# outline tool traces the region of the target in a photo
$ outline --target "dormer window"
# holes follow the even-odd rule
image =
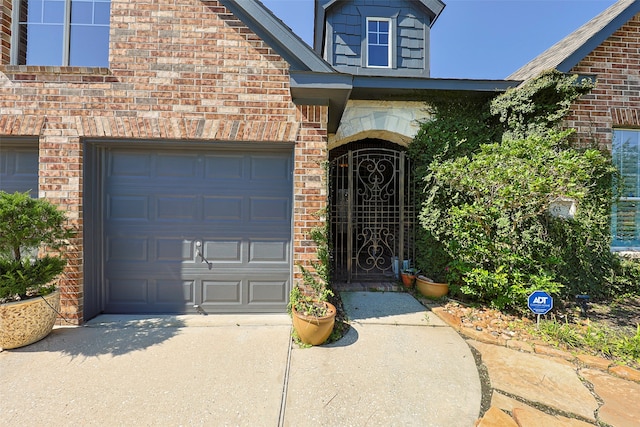
[[[392,37],[391,29],[392,25],[391,19],[385,18],[367,18],[367,66],[372,67],[387,68],[391,67]]]

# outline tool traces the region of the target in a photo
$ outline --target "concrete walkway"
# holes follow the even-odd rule
[[[83,327],[60,327],[43,340],[30,346],[0,353],[0,424],[10,426],[122,426],[126,425],[165,426],[193,425],[292,426],[334,425],[373,426],[405,425],[426,426],[471,426],[480,412],[480,382],[471,351],[458,334],[407,294],[357,293],[345,295],[345,306],[353,321],[351,330],[343,339],[333,345],[302,349],[290,345],[291,322],[288,316],[168,316],[153,318],[138,316],[100,316]]]
[[[287,315],[257,316],[100,316],[83,327],[58,327],[48,338],[25,348],[0,352],[0,426],[180,426],[184,425],[217,426],[476,426],[517,426],[522,427],[611,425],[615,427],[640,426],[640,378],[635,371],[606,365],[606,361],[569,355],[549,350],[522,351],[462,329],[435,307],[431,312],[406,293],[350,292],[341,295],[352,326],[347,335],[334,344],[305,349],[290,344],[291,322]]]

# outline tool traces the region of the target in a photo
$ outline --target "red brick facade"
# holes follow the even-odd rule
[[[565,119],[567,126],[578,129],[578,138],[585,141],[598,143],[601,147],[611,150],[612,138],[612,129],[617,127],[628,128],[640,128],[640,14],[636,16],[624,25],[603,43],[575,66],[570,73],[597,75],[597,87],[573,106],[572,114]]]
[[[325,207],[327,199],[323,163],[327,158],[326,143],[327,108],[318,106],[297,106],[293,104],[289,89],[288,64],[257,36],[217,1],[184,0],[135,2],[124,0],[111,0],[110,68],[9,66],[11,1],[3,0],[0,78],[0,140],[14,136],[28,136],[38,140],[40,156],[39,173],[39,195],[63,207],[81,237],[83,228],[83,139],[88,138],[139,140],[193,140],[295,143],[293,263],[306,262],[315,257],[315,250],[308,238],[309,230],[320,223],[315,212]],[[83,241],[79,236],[66,250],[70,263],[60,287],[63,293],[63,316],[79,323],[83,322]]]

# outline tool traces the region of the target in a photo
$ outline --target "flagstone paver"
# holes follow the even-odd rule
[[[531,407],[515,407],[512,414],[514,419],[519,427],[593,427],[593,424],[582,421],[561,416],[553,416]]]
[[[492,406],[478,422],[476,427],[519,427],[517,423],[507,414],[498,408],[493,406]]]
[[[590,369],[582,369],[579,373],[588,381],[593,385],[595,393],[605,402],[598,412],[598,418],[603,422],[616,427],[635,427],[640,426],[640,384],[614,377],[598,370]]]
[[[587,420],[595,421],[595,413],[599,405],[595,398],[579,379],[575,367],[566,360],[559,358],[551,358],[528,353],[518,352],[501,346],[497,346],[470,340],[468,342],[481,353],[483,362],[487,367],[492,387],[531,402],[536,402],[564,412],[575,414]]]

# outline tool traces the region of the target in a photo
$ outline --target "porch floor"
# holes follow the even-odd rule
[[[366,291],[389,292],[400,292],[404,290],[403,285],[397,281],[355,281],[350,283],[342,282],[337,282],[333,283],[334,289],[339,292],[359,292]]]

